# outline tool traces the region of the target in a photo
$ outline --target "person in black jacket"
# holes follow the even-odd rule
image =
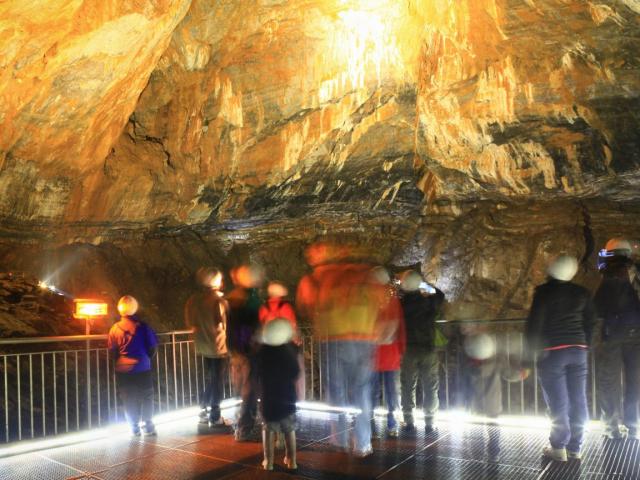
[[[403,294],[400,300],[405,320],[406,336],[406,349],[401,366],[401,399],[404,421],[403,430],[415,430],[413,412],[416,405],[416,391],[418,376],[421,376],[426,431],[431,432],[434,427],[434,418],[439,405],[438,395],[439,383],[439,366],[437,353],[435,349],[435,320],[444,301],[444,293],[435,287],[432,294],[423,293],[420,289],[423,279],[415,270],[402,273],[400,286]]]
[[[253,437],[255,422],[257,416],[256,367],[256,336],[260,327],[258,311],[262,302],[258,292],[263,279],[261,269],[252,265],[242,265],[230,271],[234,288],[227,296],[229,307],[229,315],[227,331],[227,345],[231,355],[230,366],[232,383],[234,390],[241,398],[241,404],[237,417],[234,434],[236,441],[250,441]]]
[[[640,405],[640,302],[638,291],[633,284],[638,282],[636,268],[630,258],[631,246],[628,241],[613,239],[607,243],[601,267],[602,280],[595,297],[595,301],[599,316],[603,318],[602,341],[597,353],[597,384],[598,402],[602,413],[601,419],[605,426],[604,435],[612,439],[622,438],[627,432],[630,438],[639,438],[638,409]],[[620,372],[624,372],[624,395],[620,379]],[[623,407],[621,412],[621,397],[623,401]],[[621,429],[621,422],[627,429]]]
[[[568,457],[579,459],[585,425],[588,420],[586,389],[588,370],[588,350],[597,318],[590,293],[584,288],[571,282],[579,266],[575,258],[564,255],[557,258],[548,268],[549,280],[536,288],[530,312],[525,329],[525,337],[528,351],[537,357],[539,377],[552,422],[550,437],[550,447],[545,447],[542,454],[554,460],[566,462]]]
[[[276,319],[267,323],[263,328],[261,338],[263,344],[257,354],[256,368],[261,401],[261,409],[263,421],[263,438],[264,458],[262,465],[265,470],[273,470],[274,458],[275,435],[279,433],[284,434],[286,452],[284,462],[288,469],[297,469],[296,456],[296,440],[295,436],[296,420],[295,416],[297,396],[296,385],[300,370],[296,346],[292,343],[294,331],[288,320],[284,319]]]

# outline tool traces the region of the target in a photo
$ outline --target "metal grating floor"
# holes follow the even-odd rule
[[[588,433],[582,461],[561,464],[545,462],[540,454],[548,435],[547,430],[467,424],[440,423],[438,432],[426,435],[420,430],[412,434],[403,434],[397,439],[378,438],[373,441],[374,454],[364,459],[356,459],[338,451],[329,445],[331,413],[299,412],[300,427],[298,437],[299,469],[294,475],[277,466],[275,472],[264,472],[259,468],[262,457],[261,445],[257,436],[255,442],[236,443],[230,434],[213,434],[198,431],[195,419],[181,420],[158,426],[159,436],[147,439],[110,438],[0,459],[0,480],[43,479],[141,480],[158,478],[182,480],[203,479],[271,479],[280,480],[311,479],[324,480],[371,479],[534,480],[640,480],[640,441],[604,441],[597,431]],[[276,462],[281,462],[283,454],[279,451]],[[382,426],[382,419],[378,419],[378,427]]]

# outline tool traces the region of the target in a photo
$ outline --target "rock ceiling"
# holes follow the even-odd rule
[[[300,217],[317,210],[412,214],[437,203],[475,199],[605,198],[623,202],[636,200],[640,154],[640,1],[636,0],[219,0],[125,0],[102,2],[75,0],[11,0],[0,3],[0,219],[16,228],[53,225],[123,226],[216,224],[263,215]]]

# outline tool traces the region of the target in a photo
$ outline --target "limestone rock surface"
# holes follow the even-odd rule
[[[640,162],[640,57],[640,4],[635,0],[219,0],[126,0],[95,2],[76,0],[11,0],[0,4],[0,229],[3,265],[40,276],[49,274],[48,258],[70,260],[60,282],[117,294],[138,288],[160,323],[176,324],[180,308],[168,304],[167,289],[177,292],[176,306],[188,292],[194,267],[213,261],[225,266],[255,256],[293,285],[303,272],[301,248],[318,235],[342,233],[379,246],[380,260],[399,266],[418,265],[426,274],[443,282],[452,302],[450,311],[458,317],[516,315],[525,311],[532,285],[543,276],[545,260],[560,249],[582,257],[585,282],[595,285],[594,255],[608,237],[619,234],[640,238],[640,226],[635,218]],[[284,260],[276,255],[283,246],[297,253]]]

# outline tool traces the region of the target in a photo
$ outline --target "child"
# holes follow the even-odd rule
[[[285,437],[285,455],[284,462],[286,467],[293,470],[297,469],[295,432],[296,422],[295,416],[297,399],[296,390],[296,381],[300,371],[295,346],[292,342],[294,332],[290,322],[285,319],[277,319],[266,323],[262,331],[262,346],[258,353],[257,365],[263,423],[263,440],[264,458],[262,465],[265,470],[273,470],[275,439],[276,433],[283,433]]]
[[[152,328],[138,319],[135,315],[138,309],[138,303],[134,297],[126,295],[120,299],[117,307],[121,316],[119,321],[111,327],[108,338],[108,348],[114,357],[117,384],[124,406],[126,418],[130,425],[133,436],[141,436],[140,422],[143,421],[143,431],[145,435],[157,435],[152,419],[153,401],[153,386],[151,366],[151,360],[156,352],[158,343],[155,333]]]
[[[287,287],[279,281],[271,281],[267,286],[268,300],[259,308],[259,319],[262,326],[269,322],[276,319],[285,319],[290,322],[294,332],[293,342],[297,347],[300,372],[296,388],[298,400],[304,401],[306,388],[304,370],[304,359],[301,339],[297,327],[296,315],[292,304],[286,300],[288,293]]]

